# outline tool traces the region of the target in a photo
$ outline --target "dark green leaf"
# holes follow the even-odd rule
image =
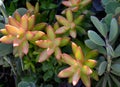
[[[44,74],[43,78],[45,82],[46,81],[51,78],[52,78],[53,74],[53,71],[48,71]]]
[[[91,30],[88,31],[88,36],[90,39],[92,41],[96,44],[101,46],[105,46],[105,43],[103,39],[95,32]]]

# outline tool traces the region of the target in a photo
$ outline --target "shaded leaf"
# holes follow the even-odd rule
[[[112,64],[111,69],[116,72],[120,73],[120,64]]]

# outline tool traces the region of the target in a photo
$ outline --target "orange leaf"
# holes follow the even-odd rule
[[[78,82],[80,78],[80,70],[78,69],[74,74],[72,79],[72,83],[74,87]]]
[[[69,55],[64,53],[63,55],[62,53],[62,57],[63,61],[64,62],[70,65],[73,65],[77,62]]]
[[[40,47],[42,48],[46,48],[51,47],[49,46],[53,43],[49,40],[39,40],[35,42],[37,43],[36,44]]]
[[[8,33],[14,36],[20,35],[19,34],[19,29],[17,27],[9,25],[5,25],[5,27]]]
[[[54,32],[54,30],[50,24],[47,28],[47,35],[49,39],[50,37],[50,40],[54,40],[56,36]]]
[[[22,52],[25,54],[27,54],[29,50],[29,45],[28,41],[23,41],[22,46]]]
[[[56,15],[56,18],[59,23],[65,26],[68,26],[69,28],[70,24],[69,21],[63,17],[59,15]]]
[[[70,35],[72,38],[76,38],[77,34],[76,36],[76,30],[75,29],[71,29],[70,31]]]
[[[45,36],[45,33],[41,31],[32,31],[32,32],[34,35],[34,37],[32,38],[35,42],[35,40],[39,40],[44,34]]]
[[[0,42],[4,43],[9,44],[13,43],[14,37],[10,35],[6,36],[4,36],[0,38]]]
[[[74,68],[72,66],[70,67],[69,67],[61,71],[60,72],[58,75],[58,77],[62,78],[66,78],[72,76],[74,72]]]
[[[71,2],[69,1],[63,1],[62,4],[68,7],[72,6]]]
[[[60,45],[61,39],[62,38],[56,38],[54,41],[54,46],[56,47]]]
[[[39,61],[39,62],[43,62],[48,59],[50,55],[47,54],[47,50],[45,50],[40,54]]]
[[[55,55],[56,59],[60,60],[58,59],[60,59],[62,54],[61,49],[57,47],[56,49],[55,47]]]
[[[53,49],[55,48],[47,48],[47,53],[49,56],[53,54],[55,50]]]
[[[28,31],[26,33],[26,39],[28,40],[32,40],[34,35],[32,32]]]
[[[10,25],[14,26],[18,28],[20,27],[20,23],[13,18],[14,17],[9,16],[8,20]]]
[[[35,21],[35,16],[33,14],[32,16],[28,18],[28,30],[33,30],[34,25]]]
[[[68,31],[66,30],[69,30],[69,27],[64,26],[59,28],[54,32],[57,34],[62,34]]]
[[[28,28],[28,16],[26,14],[22,16],[21,19],[20,24],[21,22],[21,27],[25,30],[29,29]]]
[[[9,34],[8,33],[6,29],[0,29],[0,32],[5,35]]]
[[[22,40],[15,38],[13,42],[13,47],[16,47],[20,45],[22,41]]]

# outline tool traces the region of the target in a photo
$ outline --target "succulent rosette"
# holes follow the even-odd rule
[[[72,43],[72,49],[74,56],[74,57],[71,56],[65,53],[62,54],[62,61],[67,64],[71,66],[61,71],[58,75],[58,77],[63,78],[69,78],[69,82],[73,82],[71,83],[75,86],[78,82],[80,79],[81,79],[86,87],[90,87],[91,85],[90,80],[90,76],[93,75],[95,76],[93,77],[97,80],[98,79],[97,75],[98,74],[94,72],[93,69],[95,66],[97,62],[95,60],[91,59],[88,58],[91,57],[86,55],[85,57],[80,46],[78,46],[74,43]]]
[[[40,31],[38,31],[34,30],[35,22],[35,17],[34,15],[30,16],[29,16],[26,14],[25,13],[22,17],[17,11],[14,15],[14,18],[10,16],[8,19],[8,24],[5,25],[5,29],[1,29],[0,31],[5,35],[1,37],[0,40],[1,43],[9,44],[13,44],[14,49],[13,52],[15,56],[19,56],[21,59],[24,54],[26,55],[28,53],[29,49],[29,41],[33,42],[33,44],[35,40],[36,42],[36,40],[41,38],[44,34],[44,32]]]

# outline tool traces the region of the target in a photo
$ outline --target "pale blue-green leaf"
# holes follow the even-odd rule
[[[107,66],[107,62],[105,61],[104,61],[100,63],[98,70],[98,75],[101,75],[99,76],[103,75],[104,71],[105,72]]]
[[[118,24],[116,19],[114,17],[111,21],[110,30],[109,37],[109,41],[111,41],[115,39],[118,34]]]
[[[103,26],[102,22],[99,21],[96,17],[92,16],[91,15],[91,20],[94,25],[101,34],[105,37],[106,37],[107,33],[105,28]]]
[[[19,8],[15,10],[22,16],[26,13],[27,13],[27,9],[25,8]],[[14,16],[14,13],[13,14]]]
[[[90,48],[91,49],[97,49],[99,53],[106,54],[106,52],[105,48],[96,44],[90,40],[85,40],[85,42],[86,46]]]
[[[120,55],[120,44],[116,47],[115,52],[115,57],[119,57]]]
[[[0,57],[4,56],[13,52],[13,50],[12,45],[11,45],[0,43]]]
[[[105,46],[105,43],[103,39],[95,32],[91,30],[88,31],[88,36],[90,39],[92,41],[96,44],[101,46]]]
[[[110,72],[115,75],[118,76],[120,76],[120,73],[116,72],[112,70]]]
[[[116,72],[120,73],[120,64],[112,64],[111,69]]]
[[[109,55],[113,57],[115,57],[115,53],[112,47],[110,45],[106,47],[107,53]]]
[[[5,24],[1,23],[0,24],[0,29],[4,28],[5,26]]]

